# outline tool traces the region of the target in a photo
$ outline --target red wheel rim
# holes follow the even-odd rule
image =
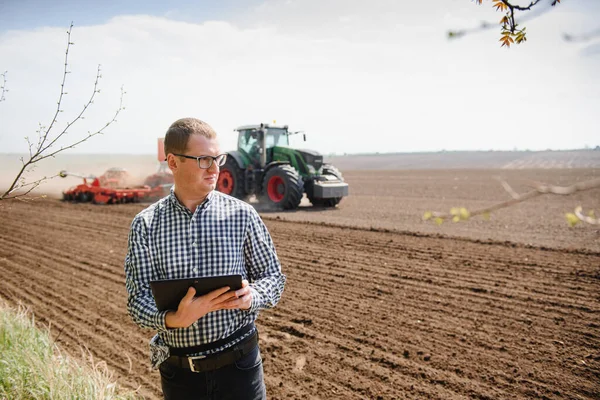
[[[233,191],[234,187],[233,186],[233,177],[230,171],[228,170],[221,170],[219,176],[217,184],[218,186],[218,190],[222,192],[223,193],[230,195]]]
[[[277,203],[283,200],[285,192],[285,186],[284,182],[282,178],[278,176],[274,176],[269,179],[267,187],[267,192],[270,200]]]

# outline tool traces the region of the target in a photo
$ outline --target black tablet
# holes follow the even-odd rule
[[[172,279],[151,281],[150,285],[157,307],[159,311],[170,310],[176,311],[181,300],[186,294],[191,285],[196,289],[196,296],[200,296],[220,288],[228,286],[232,290],[239,290],[242,286],[242,275],[224,275],[222,276],[203,277],[179,279]]]

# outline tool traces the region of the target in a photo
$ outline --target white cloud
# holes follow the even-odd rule
[[[231,149],[235,142],[232,131],[237,125],[273,121],[289,124],[292,129],[306,131],[309,142],[300,144],[326,153],[455,149],[569,148],[598,144],[599,77],[595,74],[599,60],[579,55],[579,47],[562,41],[559,34],[579,24],[590,24],[591,16],[569,8],[555,10],[527,23],[530,38],[526,44],[508,50],[497,47],[499,31],[495,29],[447,42],[445,32],[471,20],[477,22],[497,13],[466,2],[411,2],[409,6],[391,0],[375,2],[367,10],[362,2],[266,2],[245,20],[214,21],[195,24],[148,16],[121,16],[102,25],[74,28],[70,58],[71,68],[62,122],[82,106],[91,92],[97,63],[103,64],[102,92],[79,130],[72,130],[72,138],[98,127],[111,118],[118,104],[120,84],[126,85],[126,110],[104,135],[78,147],[79,152],[154,153],[157,139],[176,118],[193,115],[207,121],[220,132],[224,149]],[[48,123],[55,109],[66,37],[63,29],[41,29],[34,31],[13,31],[0,35],[0,69],[9,71],[7,102],[0,103],[0,147],[2,152],[25,152],[24,135],[33,136],[38,123]]]

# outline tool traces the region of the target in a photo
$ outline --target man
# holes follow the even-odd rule
[[[125,267],[129,314],[138,325],[159,331],[150,342],[152,365],[160,370],[164,399],[266,399],[262,364],[254,322],[260,309],[274,307],[278,302],[286,282],[269,233],[254,209],[245,203],[215,190],[219,171],[227,156],[221,153],[216,134],[208,124],[197,119],[185,118],[173,123],[167,131],[164,142],[165,154],[175,182],[170,194],[141,212],[134,218],[130,229]],[[153,280],[224,275],[239,274],[244,278],[241,289],[232,292],[226,287],[198,297],[191,287],[176,310],[158,311],[149,284]]]

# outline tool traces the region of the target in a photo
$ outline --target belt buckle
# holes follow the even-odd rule
[[[188,360],[191,372],[195,372],[197,373],[202,371],[196,371],[195,368],[194,364],[194,360],[203,359],[207,357],[205,356],[195,356],[193,357],[188,357]]]

